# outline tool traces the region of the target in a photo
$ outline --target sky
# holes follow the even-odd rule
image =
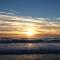
[[[15,13],[16,15],[25,16],[39,17],[51,17],[49,18],[54,17],[60,17],[60,0],[0,0],[0,11],[6,11],[11,10],[10,13],[12,10],[16,12]]]
[[[18,37],[22,38],[20,37],[28,38],[26,37],[31,38],[40,38],[42,34],[44,36],[45,35],[52,35],[50,36],[55,35],[53,36],[58,35],[60,36],[60,0],[0,0],[0,37],[15,37],[13,38]]]

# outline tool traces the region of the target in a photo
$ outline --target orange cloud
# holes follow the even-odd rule
[[[34,18],[30,17],[32,18],[26,17],[14,16],[8,15],[0,14],[0,34],[1,38],[3,36],[7,37],[5,36],[12,37],[16,37],[17,36],[21,38],[21,37],[25,37],[23,38],[28,37],[26,36],[28,31],[28,35],[30,34],[35,36],[30,36],[31,38],[35,37],[38,38],[36,37],[41,37],[43,34],[43,36],[52,35],[50,36],[55,35],[59,35],[60,37],[60,20],[57,18],[52,19],[48,18]],[[54,21],[54,19],[55,19],[55,20]]]

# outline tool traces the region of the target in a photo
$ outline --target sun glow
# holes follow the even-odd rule
[[[35,33],[33,29],[27,29],[25,33],[27,36],[33,36]]]
[[[25,30],[24,33],[27,37],[30,37],[34,35],[35,33],[35,29],[34,24],[29,23],[29,25],[27,22],[26,27],[24,30]]]
[[[29,36],[33,35],[33,32],[32,31],[28,31],[25,33]]]

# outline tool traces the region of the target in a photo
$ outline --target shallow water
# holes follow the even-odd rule
[[[19,55],[0,55],[0,60],[60,60],[60,54],[21,54]],[[42,47],[48,47],[46,48],[52,47],[56,47],[60,48],[60,43],[12,43],[8,44],[9,43],[5,44],[0,44],[0,49],[4,48],[11,49],[15,49],[13,48],[18,49],[34,49]]]
[[[30,55],[25,54],[23,55],[0,55],[0,60],[60,60],[60,54],[28,54]]]

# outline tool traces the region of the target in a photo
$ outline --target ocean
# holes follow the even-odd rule
[[[1,53],[1,49],[24,49],[22,50],[26,49],[28,50],[35,49],[44,48],[47,49],[45,48],[50,49],[60,48],[60,43],[7,43],[3,44],[5,43],[0,43],[0,51]],[[11,55],[7,54],[3,55],[0,54],[0,60],[60,60],[60,54],[14,54],[16,55],[9,54]]]

